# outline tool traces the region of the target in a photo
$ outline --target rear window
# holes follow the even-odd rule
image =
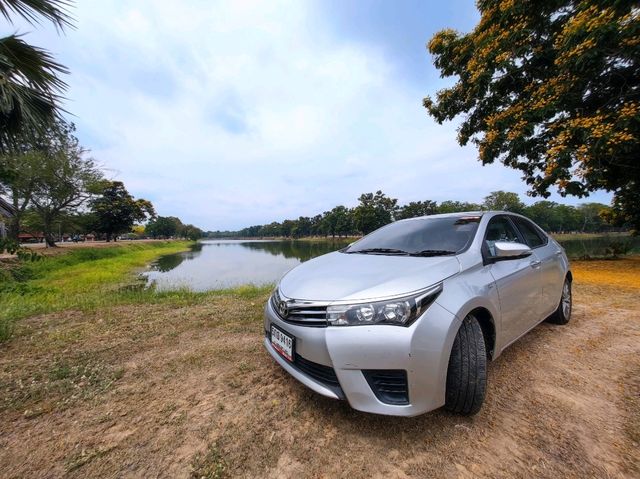
[[[534,248],[543,245],[547,243],[547,238],[534,224],[527,220],[523,218],[516,217],[512,217],[512,219],[521,233],[529,247]]]

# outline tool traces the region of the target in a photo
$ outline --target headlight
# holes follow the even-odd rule
[[[330,326],[367,325],[374,324],[384,324],[404,326],[408,326],[428,308],[442,290],[442,283],[414,295],[391,300],[354,304],[340,304],[330,305],[327,309],[327,321]]]

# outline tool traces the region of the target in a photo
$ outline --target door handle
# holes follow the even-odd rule
[[[561,252],[563,251],[559,250],[555,252],[555,255],[559,256],[563,253]]]
[[[534,260],[530,262],[530,266],[533,268],[536,268],[540,266],[541,262],[542,261],[536,260]]]

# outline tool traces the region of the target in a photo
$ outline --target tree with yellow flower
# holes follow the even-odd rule
[[[477,0],[482,19],[472,32],[464,35],[451,30],[439,31],[427,45],[442,76],[457,78],[456,84],[423,100],[428,112],[440,123],[464,115],[457,134],[460,145],[472,143],[477,146],[482,165],[497,161],[521,171],[532,195],[547,196],[554,185],[562,195],[587,196],[590,192],[602,189],[614,192],[613,221],[628,224],[640,231],[640,207],[637,203],[640,190],[640,4],[636,1],[505,0]]]

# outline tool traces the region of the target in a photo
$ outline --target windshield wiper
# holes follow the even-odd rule
[[[454,251],[446,250],[426,249],[428,250],[423,250],[409,253],[410,256],[420,256],[422,257],[437,256],[454,255],[458,252]]]
[[[356,253],[365,254],[378,254],[401,255],[410,255],[407,251],[397,249],[389,248],[369,248],[360,250],[352,251],[345,251],[350,254]]]

